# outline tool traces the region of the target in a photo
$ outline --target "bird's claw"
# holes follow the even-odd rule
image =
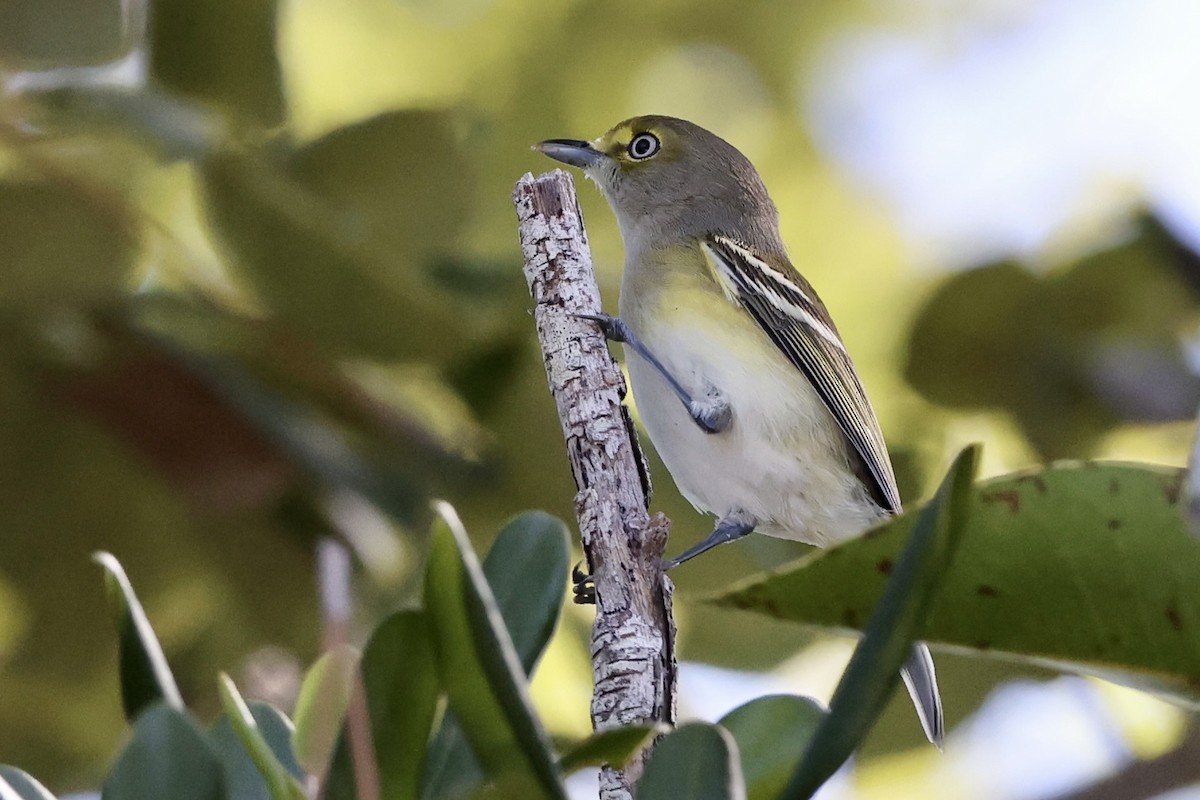
[[[575,564],[572,570],[572,581],[573,603],[581,605],[596,605],[596,594],[595,585],[591,575],[584,571],[583,566],[584,562],[580,561]]]
[[[572,315],[578,318],[589,320],[597,324],[607,340],[623,343],[629,342],[633,336],[626,323],[618,317],[601,312],[596,314],[576,313]]]

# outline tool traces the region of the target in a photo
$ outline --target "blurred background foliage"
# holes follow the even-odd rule
[[[1093,167],[1126,187],[1096,203],[1073,193],[1050,213],[1030,198],[1039,236],[1007,239],[965,224],[946,242],[911,223],[903,193],[863,165],[902,152],[870,141],[888,133],[887,102],[927,133],[917,150],[962,155],[963,142],[944,143],[936,108],[905,87],[913,58],[853,72],[846,64],[904,43],[935,76],[969,69],[974,52],[1017,40],[1063,2],[887,3],[873,1],[733,4],[707,1],[534,3],[527,0],[151,0],[11,0],[0,5],[0,717],[0,755],[63,790],[93,785],[123,734],[114,652],[90,552],[114,552],[135,580],[192,709],[216,711],[215,671],[235,665],[246,693],[288,705],[318,643],[310,545],[317,535],[336,530],[363,561],[363,626],[416,597],[429,495],[451,499],[472,531],[492,531],[519,509],[542,508],[571,519],[572,486],[522,287],[510,190],[520,173],[550,169],[527,146],[547,136],[593,137],[633,113],[684,115],[732,140],[758,165],[779,206],[792,257],[824,295],[860,366],[893,450],[905,498],[918,501],[962,443],[984,440],[984,475],[1057,458],[1099,457],[1184,462],[1200,385],[1189,365],[1200,265],[1184,227],[1116,156]],[[743,575],[800,554],[801,546],[754,537],[678,573],[681,659],[766,674],[796,691],[827,696],[849,652],[843,640],[690,601]],[[535,681],[535,698],[554,734],[579,734],[588,727],[587,609],[567,615]],[[921,749],[921,734],[901,700],[885,716],[858,768],[861,797],[897,797],[897,779],[916,789],[946,770]],[[949,724],[968,718],[998,685],[1031,672],[944,654],[939,661]],[[1182,718],[1120,694],[1121,730],[1138,756],[1165,750],[1180,736]],[[622,257],[618,231],[597,192],[580,190],[607,304],[614,304]],[[673,517],[676,551],[708,531],[655,461],[656,507]],[[683,687],[682,712],[716,718],[734,705],[699,666]],[[984,153],[960,173],[965,186],[1004,171],[1012,155]],[[404,514],[385,519],[357,491],[384,487]],[[1036,125],[1008,131],[999,134],[1039,142]],[[1101,86],[1067,81],[1087,95]]]

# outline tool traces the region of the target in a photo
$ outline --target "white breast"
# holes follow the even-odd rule
[[[757,519],[757,532],[822,545],[855,535],[883,515],[849,467],[846,442],[834,419],[805,376],[785,358],[748,315],[731,304],[712,310],[702,321],[698,315],[673,306],[649,313],[642,297],[635,311],[622,299],[622,316],[669,370],[694,396],[703,396],[707,384],[716,387],[732,404],[731,428],[716,434],[704,434],[652,366],[627,348],[626,359],[638,412],[651,440],[683,495],[698,509],[722,516],[738,509]]]

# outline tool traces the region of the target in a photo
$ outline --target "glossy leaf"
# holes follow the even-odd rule
[[[222,673],[219,677],[219,691],[226,718],[230,723],[245,752],[249,756],[260,775],[271,800],[305,800],[305,793],[281,761],[259,727],[256,719],[235,685],[228,675]]]
[[[348,645],[341,645],[325,653],[315,662],[306,675],[296,702],[293,744],[298,763],[308,772],[322,778],[328,767],[343,724],[357,677],[360,655],[356,649]]]
[[[526,675],[530,676],[556,625],[566,593],[569,565],[568,529],[560,519],[541,511],[529,511],[514,517],[499,532],[483,562],[482,569]]]
[[[944,648],[1032,661],[1085,672],[1121,672],[1190,701],[1200,683],[1200,589],[1193,577],[1200,573],[1200,542],[1189,535],[1178,508],[1182,472],[1177,469],[1118,464],[1062,463],[1043,470],[984,481],[973,491],[970,521],[953,567],[947,572],[938,601],[932,606],[922,638]],[[884,525],[860,539],[818,554],[774,575],[752,579],[722,596],[718,602],[795,621],[850,628],[861,626],[915,521],[912,513]]]
[[[635,754],[653,741],[654,737],[669,731],[665,726],[628,725],[595,733],[574,746],[564,754],[560,760],[560,766],[564,773],[569,773],[587,766],[599,766],[605,764],[621,767]]]
[[[731,735],[720,727],[698,723],[691,723],[680,727],[659,742],[647,762],[644,773],[638,785],[637,800],[677,800],[682,797],[691,800],[742,800],[746,798],[736,745]]]
[[[980,448],[973,446],[963,451],[953,463],[931,503],[921,510],[895,567],[866,626],[864,638],[855,651],[831,699],[829,713],[823,716],[798,766],[780,796],[781,800],[798,800],[811,797],[846,760],[865,737],[899,681],[899,670],[909,655],[914,641],[920,636],[925,618],[947,568],[951,565],[969,519],[972,483],[977,469]]]
[[[416,800],[420,795],[423,765],[439,697],[439,688],[432,637],[426,616],[418,611],[401,611],[390,616],[375,629],[363,653],[361,667],[382,795],[387,800]],[[357,795],[347,733],[344,725],[325,785],[326,800],[356,800]]]
[[[549,741],[531,704],[523,669],[486,580],[456,513],[447,505],[441,502],[433,531],[425,584],[425,604],[435,638],[439,671],[452,708],[481,765],[489,776],[500,776],[511,770],[529,772],[537,780],[541,797],[564,798],[565,793]]]
[[[208,733],[209,740],[221,758],[229,796],[238,800],[271,800],[272,796],[262,774],[245,747],[228,714],[221,717]],[[247,706],[261,737],[285,772],[297,780],[304,779],[304,772],[296,761],[292,748],[293,727],[290,720],[280,711],[263,702],[249,702]]]
[[[733,710],[720,720],[719,724],[730,732],[737,744],[748,800],[774,800],[779,797],[826,712],[821,706],[810,698],[791,695],[769,695],[754,699]]]
[[[157,638],[127,576],[118,560],[109,553],[100,552],[94,555],[94,560],[104,568],[107,592],[119,638],[120,677],[123,708],[127,719],[132,720],[150,705],[161,700],[181,712],[184,708],[183,700]]]
[[[37,780],[20,769],[7,765],[0,765],[0,800],[55,800],[54,796]]]
[[[161,704],[148,708],[137,720],[131,741],[127,744],[106,778],[103,788],[103,800],[145,800],[149,798],[170,798],[174,800],[226,800],[226,788],[223,769],[217,754],[195,722],[185,714]]]
[[[483,563],[482,568],[525,673],[530,676],[554,629],[565,596],[569,555],[566,525],[556,518],[538,510],[521,514],[509,521],[496,537]],[[481,782],[483,775],[453,712],[448,710],[429,748],[423,794],[425,798],[463,796]]]

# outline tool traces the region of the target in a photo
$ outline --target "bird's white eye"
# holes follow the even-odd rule
[[[661,142],[657,137],[647,132],[636,135],[630,142],[627,149],[628,153],[633,159],[642,160],[649,158],[656,154],[661,149]]]

